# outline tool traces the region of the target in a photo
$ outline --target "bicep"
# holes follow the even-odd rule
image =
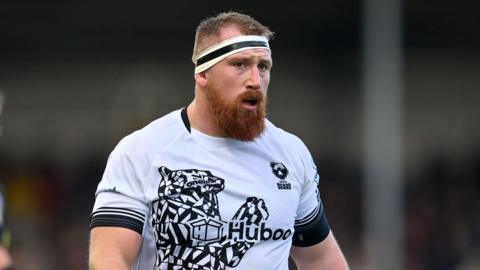
[[[295,260],[298,263],[314,261],[319,259],[327,252],[333,248],[333,237],[331,231],[325,240],[319,243],[314,245],[305,247],[297,246],[292,245],[290,252],[292,256]]]
[[[137,256],[142,242],[142,236],[138,233],[129,229],[118,227],[95,227],[91,229],[90,236],[89,264],[91,270],[112,269],[130,269],[132,264]]]
[[[325,269],[344,270],[348,269],[346,261],[331,231],[330,231],[327,237],[321,242],[317,244],[310,246],[304,247],[292,246],[290,252],[291,255],[297,265],[301,270],[318,269]]]
[[[89,262],[91,270],[100,270],[107,269],[124,270],[130,269],[138,254],[142,241],[143,230],[145,223],[147,207],[144,203],[124,195],[117,192],[99,192],[97,195],[91,217],[90,224],[91,229],[90,234],[90,241]]]

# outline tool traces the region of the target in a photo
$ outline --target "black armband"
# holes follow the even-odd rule
[[[145,215],[139,212],[132,210],[124,208],[100,207],[91,215],[90,228],[106,226],[121,227],[133,230],[141,235],[143,231]]]
[[[305,247],[314,245],[319,243],[323,241],[328,235],[330,231],[330,226],[323,210],[323,206],[320,201],[319,206],[313,211],[303,219],[295,222],[295,230],[292,241],[292,245],[300,247]]]

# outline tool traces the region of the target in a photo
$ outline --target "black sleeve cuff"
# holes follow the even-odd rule
[[[121,227],[133,230],[141,235],[143,231],[145,215],[139,212],[123,208],[101,207],[92,213],[90,221],[90,229],[97,227],[105,226],[110,227]]]
[[[295,232],[292,241],[292,245],[300,247],[305,247],[314,245],[323,241],[328,235],[330,231],[330,226],[323,210],[321,202],[318,208],[317,208],[303,220],[295,223]]]

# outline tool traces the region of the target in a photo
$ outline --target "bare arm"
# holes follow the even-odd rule
[[[89,270],[130,270],[132,265],[138,254],[142,240],[142,236],[133,230],[117,227],[95,227],[91,230],[90,239],[89,262]]]
[[[299,269],[302,270],[317,270],[321,269],[336,270],[349,270],[348,266],[344,256],[341,251],[331,231],[330,232],[326,239],[319,243],[315,245],[307,247],[300,247],[292,246],[291,250],[290,252]]]
[[[11,269],[13,262],[12,264],[12,259],[8,251],[5,247],[1,246],[0,247],[0,269]]]

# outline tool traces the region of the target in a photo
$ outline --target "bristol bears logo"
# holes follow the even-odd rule
[[[279,178],[283,180],[285,179],[288,174],[288,170],[285,166],[285,165],[281,163],[271,162],[270,161],[270,165],[272,169],[273,174]]]
[[[264,200],[256,197],[249,197],[238,209],[230,221],[223,220],[220,214],[219,205],[217,194],[225,188],[225,180],[212,174],[210,171],[193,169],[181,170],[171,170],[163,166],[159,168],[160,178],[158,190],[159,200],[155,201],[152,206],[151,221],[154,231],[157,257],[154,269],[217,269],[221,270],[227,267],[234,268],[238,265],[247,251],[258,241],[275,240],[287,240],[291,235],[293,230],[273,229],[265,227],[265,222],[269,216],[268,210]]]
[[[289,172],[285,165],[281,163],[274,162],[270,162],[270,166],[272,169],[273,174],[281,180],[277,183],[277,188],[281,190],[290,190],[292,185],[285,180]]]

